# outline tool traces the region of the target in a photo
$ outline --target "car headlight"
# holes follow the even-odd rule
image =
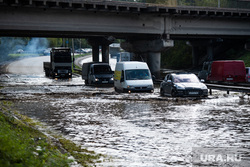
[[[115,79],[113,78],[109,79],[112,81]]]
[[[100,80],[97,78],[95,78],[96,83],[98,81]]]
[[[148,85],[147,88],[153,88],[153,85]]]
[[[207,87],[204,83],[201,87],[201,89],[207,89]]]
[[[128,85],[127,88],[130,89],[134,89],[134,86],[132,86]]]
[[[176,85],[174,86],[178,89],[185,89],[185,87],[181,85]]]

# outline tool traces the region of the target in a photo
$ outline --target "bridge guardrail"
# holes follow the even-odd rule
[[[194,6],[195,7],[211,7],[224,8],[228,8],[245,9],[250,9],[250,0],[208,0],[210,1],[204,0],[164,0],[157,0],[154,2],[153,2],[149,0],[103,0],[106,1],[119,1],[132,2],[147,3],[151,4],[164,5],[176,7],[188,6],[190,7]],[[98,0],[90,0],[93,1],[100,1]]]
[[[239,92],[250,93],[250,87],[243,86],[227,85],[214,84],[210,84],[206,83],[206,85],[210,91],[210,94],[212,94],[212,89],[223,90],[227,91],[227,92],[229,95],[229,91]]]

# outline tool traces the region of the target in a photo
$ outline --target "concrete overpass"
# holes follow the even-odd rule
[[[98,60],[99,50],[99,46],[102,46],[103,56],[103,61],[108,61],[108,45],[112,43],[114,38],[121,38],[127,41],[121,45],[125,50],[133,52],[139,57],[143,57],[148,63],[153,73],[160,69],[160,52],[165,49],[172,46],[175,39],[189,39],[195,47],[200,44],[199,40],[202,39],[202,45],[206,45],[210,47],[211,40],[226,38],[237,38],[248,39],[250,36],[250,10],[236,9],[185,7],[170,7],[150,4],[112,1],[105,1],[61,0],[0,0],[0,36],[24,36],[47,37],[65,37],[88,38],[93,48],[93,60]]]

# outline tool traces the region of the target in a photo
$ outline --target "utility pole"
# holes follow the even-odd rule
[[[72,46],[73,58],[73,68],[75,68],[75,64],[74,63],[75,59],[74,54],[75,50],[74,52],[74,39],[72,37]]]

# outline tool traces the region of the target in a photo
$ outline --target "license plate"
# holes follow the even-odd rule
[[[233,80],[233,78],[227,78],[228,82],[229,81]]]
[[[189,92],[189,95],[198,95],[200,93],[198,92]]]
[[[108,81],[102,81],[102,83],[108,83]]]

